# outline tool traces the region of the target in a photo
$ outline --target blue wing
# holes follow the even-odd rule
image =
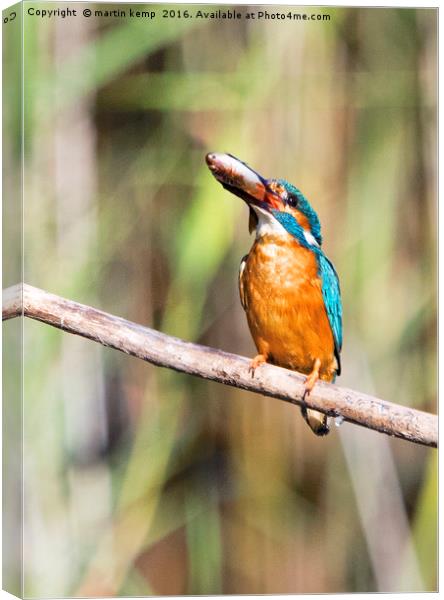
[[[320,250],[318,256],[319,271],[322,281],[322,289],[323,297],[334,339],[335,347],[335,354],[338,364],[338,369],[337,373],[339,376],[341,372],[340,353],[342,346],[342,306],[338,276],[332,264]]]

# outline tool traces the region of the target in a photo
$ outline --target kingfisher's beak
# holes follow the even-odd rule
[[[256,207],[265,210],[280,209],[281,200],[270,188],[267,180],[261,176],[246,164],[230,154],[209,153],[205,156],[207,164],[217,181],[221,183],[224,188],[241,198],[252,208]]]

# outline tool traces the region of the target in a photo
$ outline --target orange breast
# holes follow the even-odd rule
[[[268,362],[304,373],[310,373],[317,358],[321,361],[320,375],[322,379],[333,380],[337,367],[334,355],[334,340],[324,304],[316,259],[311,251],[301,246],[295,241],[283,237],[265,236],[255,242],[248,256],[241,282],[244,296],[249,327],[259,353],[264,354]]]

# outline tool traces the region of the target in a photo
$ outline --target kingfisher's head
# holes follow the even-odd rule
[[[268,234],[288,233],[299,239],[306,246],[320,246],[322,242],[321,229],[318,217],[306,198],[296,187],[282,179],[265,179],[243,162],[229,154],[208,153],[206,157],[207,164],[214,176],[226,189],[244,200],[250,208],[250,231],[255,230],[258,237]]]

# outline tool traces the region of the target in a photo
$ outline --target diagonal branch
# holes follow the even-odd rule
[[[304,376],[288,370],[270,365],[264,365],[257,369],[253,378],[249,370],[250,359],[208,347],[187,342],[79,303],[49,293],[25,284],[5,289],[3,300],[3,320],[23,315],[35,319],[71,333],[79,335],[157,365],[300,405],[304,387]],[[307,406],[332,416],[342,417],[346,421],[396,437],[427,446],[437,447],[437,416],[431,414],[385,401],[369,395],[319,381],[306,401]]]

